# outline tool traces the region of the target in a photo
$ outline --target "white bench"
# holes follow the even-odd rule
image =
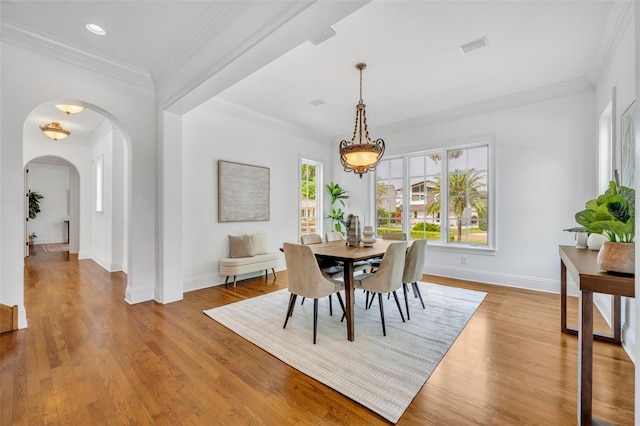
[[[265,279],[268,275],[268,270],[271,269],[275,280],[276,276],[275,267],[278,266],[279,260],[279,255],[276,253],[267,253],[263,254],[260,254],[249,257],[225,258],[220,260],[220,273],[226,276],[225,285],[228,285],[228,281],[231,276],[233,276],[233,287],[236,288],[237,276],[240,275],[265,270]]]

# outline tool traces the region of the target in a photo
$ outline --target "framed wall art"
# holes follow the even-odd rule
[[[635,188],[635,148],[634,123],[635,100],[622,114],[620,120],[620,143],[621,148],[620,152],[621,158],[621,170],[620,183],[624,186]]]
[[[265,221],[270,220],[270,169],[265,167],[219,160],[218,165],[218,222]]]

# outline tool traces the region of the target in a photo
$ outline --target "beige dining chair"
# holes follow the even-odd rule
[[[371,265],[366,259],[361,261],[355,261],[353,264],[354,268],[354,272],[366,272],[371,270]],[[332,231],[325,234],[326,242],[339,241],[344,241],[344,237],[340,232]]]
[[[343,300],[339,292],[344,289],[344,284],[340,281],[330,279],[323,275],[319,267],[315,257],[310,247],[303,245],[284,243],[283,248],[288,276],[288,288],[290,293],[290,297],[286,317],[283,328],[286,328],[289,319],[293,314],[294,309],[297,296],[314,299],[314,310],[313,343],[316,344],[317,336],[318,306],[318,299],[336,293],[343,311],[343,316],[346,315]]]
[[[376,273],[369,273],[360,275],[354,278],[354,288],[361,288],[378,296],[383,333],[386,337],[386,332],[382,294],[389,293],[393,294],[398,309],[403,322],[405,321],[396,291],[402,286],[402,282],[407,245],[407,241],[400,241],[389,245],[383,257],[379,268]]]
[[[422,239],[418,240],[414,240],[406,256],[402,281],[403,290],[405,301],[407,316],[407,320],[410,320],[407,284],[411,284],[413,289],[414,297],[419,297],[419,298],[424,310],[425,308],[424,302],[417,283],[422,278],[425,260],[425,256],[427,243],[427,239]]]
[[[401,233],[389,232],[382,234],[382,239],[389,240],[398,240],[407,241],[407,233]],[[366,261],[371,264],[372,272],[379,268],[381,262],[381,258],[373,258]]]
[[[344,275],[344,267],[336,261],[325,259],[321,259],[317,258],[317,262],[323,275],[327,278],[334,279],[342,278]],[[301,243],[304,245],[315,244],[319,244],[323,242],[322,236],[318,234],[308,234],[300,236]],[[329,294],[329,302],[330,316],[333,312],[332,298]],[[305,298],[303,297],[301,301],[301,305],[304,305]]]

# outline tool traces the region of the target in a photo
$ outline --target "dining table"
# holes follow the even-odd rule
[[[346,240],[340,241],[325,242],[317,244],[312,244],[308,245],[312,250],[314,254],[317,258],[326,259],[342,262],[344,266],[344,275],[345,305],[347,325],[347,338],[350,342],[355,340],[354,288],[354,262],[383,256],[390,244],[399,242],[395,240],[379,239],[371,246],[350,246],[346,244]],[[409,246],[412,241],[408,241]]]

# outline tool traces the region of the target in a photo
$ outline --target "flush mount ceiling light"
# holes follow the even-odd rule
[[[60,140],[64,139],[70,135],[70,132],[62,128],[58,122],[52,122],[39,127],[43,133],[48,137],[55,140]]]
[[[92,33],[98,35],[106,35],[106,31],[100,26],[96,24],[91,23],[87,23],[85,26],[86,29]]]
[[[77,113],[82,112],[85,108],[85,107],[77,105],[59,104],[54,106],[68,115]]]
[[[382,138],[372,141],[369,136],[367,127],[365,105],[362,98],[362,71],[366,68],[366,64],[359,62],[356,66],[360,73],[360,97],[359,102],[356,106],[356,114],[355,125],[352,139],[349,141],[341,140],[339,149],[341,161],[345,171],[349,172],[352,171],[361,177],[364,173],[375,170],[385,150],[385,144]]]

